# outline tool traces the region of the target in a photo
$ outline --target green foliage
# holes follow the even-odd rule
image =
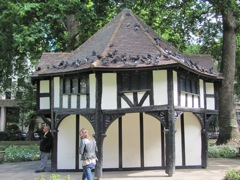
[[[0,145],[0,151],[5,151],[5,148],[6,150],[8,146],[6,145]]]
[[[240,180],[240,169],[230,169],[228,170],[227,170],[224,180]]]
[[[5,155],[4,157],[5,161],[9,162],[13,162],[30,161],[39,160],[40,156],[39,147],[39,145],[35,144],[36,145],[22,146],[10,146],[6,149],[5,150]]]
[[[12,146],[28,146],[38,144],[38,142],[34,141],[0,141],[0,144],[3,146],[7,146],[5,147]]]
[[[209,146],[208,149],[208,157],[211,158],[236,158],[238,150],[237,149],[237,148],[229,146]]]
[[[235,91],[238,97],[239,100],[240,98],[240,82],[239,84],[240,80],[240,35],[238,35],[236,41],[236,45],[237,43],[236,48],[237,48],[236,51],[236,82],[238,83],[235,83]]]
[[[52,174],[49,179],[50,180],[70,180],[70,175],[67,176],[63,178],[61,178],[61,176],[57,174]],[[44,176],[45,175],[41,175],[39,178],[35,178],[35,180],[46,180]]]
[[[24,122],[23,123],[22,125],[27,126],[29,125],[31,121],[33,121],[35,122],[37,117],[35,109],[36,105],[36,98],[34,88],[31,83],[26,83],[25,85],[20,87],[18,85],[18,88],[22,90],[22,93],[18,96],[16,96],[16,98],[18,101],[18,105],[20,109],[20,122]]]
[[[0,93],[12,90],[15,86],[8,80],[14,77],[23,78],[28,78],[37,62],[43,52],[56,51],[72,51],[86,40],[124,8],[129,8],[164,38],[181,51],[197,53],[211,54],[215,60],[222,61],[223,14],[229,10],[233,11],[236,18],[236,23],[238,27],[236,31],[239,37],[240,18],[239,1],[235,0],[228,1],[226,0],[221,1],[213,0],[209,1],[199,0],[190,0],[186,1],[178,0],[171,1],[167,0],[152,0],[148,1],[138,0],[105,0],[101,1],[97,0],[81,0],[83,1],[75,0],[61,1],[58,0],[36,1],[31,2],[26,0],[19,1],[11,0],[3,0],[0,4],[0,50]],[[29,95],[29,100],[25,107],[23,105],[21,118],[28,124],[35,115],[32,108],[34,103]],[[240,65],[239,54],[239,39],[238,37],[237,62],[236,70]],[[237,95],[240,96],[240,84],[236,83],[235,88]],[[23,87],[22,91],[27,95],[31,90]],[[193,44],[196,43],[201,47],[189,47],[188,44]],[[240,74],[237,70],[236,80],[238,83],[240,78]]]
[[[189,44],[183,52],[185,54],[202,54],[200,52],[200,48],[201,46],[197,44],[190,44],[190,46]]]

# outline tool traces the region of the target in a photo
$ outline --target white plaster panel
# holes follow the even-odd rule
[[[40,107],[41,111],[43,109],[50,109],[50,98],[48,97],[40,97]]]
[[[103,83],[102,88],[103,86],[102,95],[102,109],[116,109],[117,107],[117,89],[116,74],[114,73],[104,73],[102,77]]]
[[[162,160],[161,153],[162,155],[161,146],[161,125],[160,121],[156,119],[151,116],[144,114],[143,113],[144,125],[144,163],[145,167],[161,166]],[[154,158],[153,156],[154,154]]]
[[[206,83],[206,94],[212,94],[213,96],[214,92],[214,84],[212,83]]]
[[[140,102],[145,93],[146,92],[138,92],[138,104]],[[149,97],[149,95],[145,100],[142,106],[150,106]]]
[[[201,165],[201,145],[202,147],[201,140],[201,126],[197,118],[191,113],[184,113],[184,117],[185,141],[185,149],[186,155],[185,153],[186,159],[186,164],[187,166],[194,165]]]
[[[125,100],[121,98],[121,108],[129,108],[130,107],[126,102]],[[125,93],[124,92],[125,96],[127,96],[132,103],[133,103],[133,94],[131,93]]]
[[[77,106],[77,95],[71,95],[71,108],[75,108],[76,110]]]
[[[87,96],[85,95],[80,95],[80,108],[83,109],[83,108],[87,108]]]
[[[185,107],[186,101],[186,97],[185,93],[181,93],[180,96],[181,103],[180,106]]]
[[[40,83],[40,93],[50,93],[50,87],[49,82],[50,84],[49,80],[41,80]]]
[[[214,97],[207,97],[206,100],[206,107],[207,105],[206,109],[211,110],[215,110],[215,101]]]
[[[154,105],[163,105],[168,104],[167,83],[167,71],[165,70],[162,70],[158,71],[153,71],[153,85],[154,101]]]
[[[177,72],[175,71],[173,71],[173,87],[174,93],[173,91],[174,99],[174,105],[177,106],[178,106],[178,85]]]
[[[58,135],[57,154],[58,152],[57,161],[57,168],[60,169],[75,169],[75,153],[78,149],[76,146],[76,116],[74,115],[72,115],[67,117],[63,120],[61,122],[58,129],[59,130]]]
[[[122,136],[122,142],[123,150],[122,148],[123,156],[123,167],[140,167],[140,133],[139,114],[137,113],[131,113],[133,114],[128,114],[122,117],[122,131],[123,129]]]
[[[200,88],[199,86],[200,89],[200,108],[204,108],[204,87],[203,80],[200,80],[199,83]]]
[[[54,107],[56,108],[60,107],[60,78],[58,77],[54,77]]]
[[[89,93],[90,101],[90,108],[95,108],[96,98],[96,81],[95,74],[90,74],[89,77],[89,91],[90,95]]]
[[[103,147],[103,168],[118,168],[119,166],[119,147],[118,132],[119,134],[118,128],[118,124],[119,126],[118,120],[115,120],[110,126],[107,131],[106,134],[107,135],[104,140]]]
[[[68,108],[68,95],[63,95],[62,99],[63,97],[63,102],[62,100],[63,106],[62,104],[63,108]]]
[[[80,119],[79,128],[81,130],[83,128],[87,129],[89,133],[89,134],[93,139],[93,135],[95,134],[95,132],[91,124],[90,123],[85,117],[81,116],[80,115]],[[81,155],[80,154],[79,161],[79,169],[82,169]],[[80,145],[80,140],[79,143],[78,150]]]
[[[194,108],[199,108],[199,100],[198,96],[194,96]]]
[[[188,94],[187,97],[187,106],[191,108],[192,108],[193,105],[192,100],[193,98],[191,94]]]
[[[182,164],[182,140],[181,129],[181,125],[180,116],[179,116],[176,121],[175,130],[176,128],[175,139],[175,162],[176,166],[181,166]]]

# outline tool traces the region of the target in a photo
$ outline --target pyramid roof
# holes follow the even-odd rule
[[[212,58],[208,55],[189,55],[187,56],[182,54],[174,47],[166,41],[147,25],[130,10],[125,9],[120,13],[107,24],[74,51],[69,53],[43,53],[41,57],[36,71],[32,76],[45,76],[83,71],[95,71],[99,70],[106,71],[113,71],[133,69],[142,69],[146,68],[157,69],[163,69],[169,67],[181,67],[187,70],[204,76],[208,76],[215,79],[221,78],[213,63]]]

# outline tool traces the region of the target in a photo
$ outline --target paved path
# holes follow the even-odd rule
[[[214,159],[210,158],[208,164],[209,162],[208,168],[204,169],[176,169],[175,173],[171,178],[166,175],[164,170],[158,170],[136,171],[121,171],[107,172],[103,172],[103,176],[102,180],[223,180],[226,170],[230,168],[236,168],[240,169],[240,159],[224,159],[222,158],[218,159]],[[34,172],[38,165],[40,161],[29,161],[31,162],[10,163],[6,163],[0,164],[0,180],[34,180],[42,175],[44,176],[46,180],[49,180],[49,177],[53,174],[59,174],[63,180],[68,174],[71,180],[81,180],[81,172],[55,172],[57,173],[52,172],[36,173]]]

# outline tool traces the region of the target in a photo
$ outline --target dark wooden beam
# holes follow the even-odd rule
[[[162,163],[162,167],[166,167],[166,162],[165,164],[166,160],[166,156],[164,155],[166,155],[165,140],[164,131],[164,127],[162,123],[161,124],[160,130],[161,132],[161,148],[162,154],[161,155]]]
[[[208,163],[207,164],[208,158],[208,136],[207,131],[208,127],[205,127],[209,125],[206,123],[204,123],[204,127],[201,132],[202,149],[202,155],[201,153],[202,159],[202,167],[205,168],[206,168]],[[203,118],[204,118],[204,122],[206,122],[206,115],[204,115]]]
[[[173,72],[170,70],[168,70],[167,73],[168,91],[168,110],[167,125],[165,130],[166,140],[166,170],[165,170],[169,177],[171,177],[175,172],[175,116],[174,105],[173,80]]]
[[[218,88],[219,90],[218,85],[220,83],[215,82],[214,85],[214,91],[215,105],[215,109],[218,110],[219,108],[219,99]]]
[[[181,123],[180,121],[181,125],[181,136],[182,150],[182,166],[186,166],[186,158],[185,143],[185,127],[184,118],[184,114],[181,114],[180,119]]]
[[[111,114],[126,113],[132,113],[137,112],[135,113],[141,112],[139,113],[144,112],[159,111],[164,111],[168,109],[168,106],[166,105],[160,105],[156,106],[152,106],[142,107],[137,107],[125,108],[113,110],[102,110],[102,113],[105,114]]]
[[[99,180],[102,176],[103,155],[103,117],[101,112],[102,96],[102,73],[98,72],[97,72],[95,76],[96,78],[96,107],[95,124],[95,128],[96,137],[95,135],[97,145],[98,147],[98,151],[97,155],[98,159],[95,170],[95,177]]]
[[[118,129],[119,132],[118,133],[119,149],[119,169],[121,170],[123,167],[123,151],[122,153],[123,148],[122,137],[123,136],[122,133],[122,117],[120,117],[118,121],[119,122]]]
[[[75,165],[76,163],[75,168],[78,169],[79,169],[79,155],[80,157],[79,152],[79,139],[80,141],[79,132],[80,118],[79,114],[77,114],[76,117],[76,129],[75,127],[76,132],[75,137],[76,135],[75,147],[76,145],[75,154],[76,158],[75,161]]]
[[[141,168],[144,168],[144,124],[143,113],[139,113],[140,127],[140,136],[139,134],[140,140],[140,155],[139,159],[140,157]]]
[[[57,136],[58,138],[55,121],[56,116],[55,118],[54,107],[54,79],[52,76],[52,79],[50,81],[50,89],[51,97],[50,101],[51,115],[51,132],[53,136],[53,144],[51,156],[51,168],[53,172],[56,172],[57,170],[57,146],[58,140]]]

